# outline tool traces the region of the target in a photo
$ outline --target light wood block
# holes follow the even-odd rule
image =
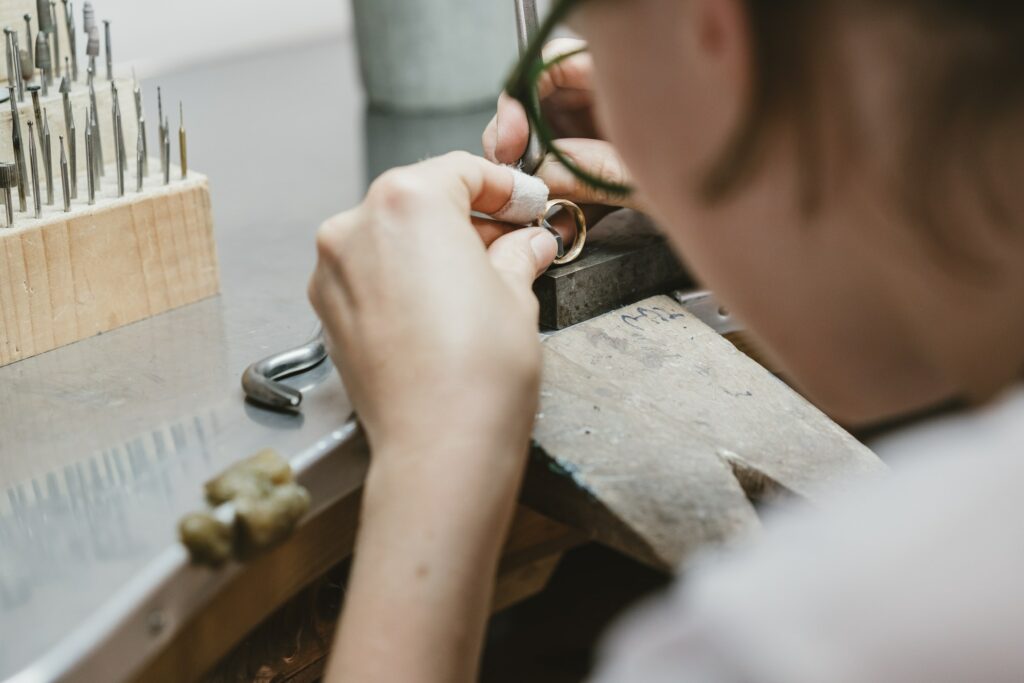
[[[107,181],[94,206],[84,204],[84,187],[71,213],[62,212],[59,190],[55,206],[45,206],[41,219],[29,218],[30,214],[16,214],[14,227],[0,228],[0,367],[219,293],[219,275],[207,178],[195,172],[164,187],[155,172],[148,179],[142,193],[134,192],[134,176],[127,182],[131,187],[124,198],[116,198],[112,167],[107,169]],[[171,178],[178,178],[181,172],[174,168]],[[159,162],[151,161],[152,168],[159,168]]]

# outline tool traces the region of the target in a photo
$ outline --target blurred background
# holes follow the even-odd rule
[[[351,30],[352,14],[349,0],[296,0],[286,3],[261,0],[178,0],[171,2],[128,0],[95,0],[98,15],[116,21],[118,60],[124,65],[137,67],[140,76],[150,76],[181,67],[288,45],[340,39]]]

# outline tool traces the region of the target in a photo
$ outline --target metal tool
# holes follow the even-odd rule
[[[89,112],[89,128],[92,132],[91,141],[92,160],[91,169],[91,174],[93,177],[94,184],[97,191],[101,190],[101,181],[102,177],[101,168],[101,161],[99,155],[99,147],[97,143],[98,125],[95,112]]]
[[[525,55],[531,42],[539,31],[539,24],[536,0],[514,0],[517,28],[517,36],[520,56]],[[544,155],[542,146],[536,132],[531,124],[526,151],[519,162],[519,166],[522,171],[531,175],[535,174],[543,161]]]
[[[100,45],[99,30],[94,24],[87,32],[87,42],[86,53],[89,59],[88,65],[90,79],[95,76],[96,68],[96,60],[99,55]]]
[[[136,174],[137,178],[136,187],[137,192],[142,192],[144,184],[144,177],[146,173],[145,164],[145,142],[143,130],[140,126],[138,132],[136,154]]]
[[[116,131],[121,150],[119,157],[119,162],[127,175],[128,167],[127,146],[125,138],[122,113],[119,95],[116,87],[116,83],[113,81],[111,82],[115,95],[114,94],[116,113]]]
[[[38,133],[41,136],[42,127],[42,110],[39,97],[40,89],[39,85],[34,84],[27,87],[32,100],[33,110]],[[41,145],[41,137],[39,141]]]
[[[60,90],[62,95],[64,115],[65,127],[68,137],[68,152],[70,156],[71,175],[70,180],[71,198],[77,199],[77,176],[76,129],[70,97],[70,76],[66,75],[62,79]]]
[[[115,159],[117,183],[117,197],[123,197],[125,193],[125,146],[123,133],[122,120],[116,83],[111,80],[111,85],[113,101],[112,113],[113,118],[115,154]]]
[[[14,86],[8,84],[9,99],[12,112],[12,147],[14,152],[18,181],[20,211],[24,213],[27,209],[26,192],[26,178],[25,174],[26,168],[25,156],[21,134],[19,109],[14,96],[15,91]]]
[[[721,335],[725,335],[743,331],[744,327],[720,302],[714,293],[707,291],[676,291],[671,294],[689,314],[693,315]]]
[[[13,31],[9,28],[4,28],[5,38],[5,53],[7,74],[9,83],[13,83],[17,78],[16,60],[12,35]]]
[[[49,32],[51,36],[51,42],[53,53],[53,66],[54,72],[57,76],[61,76],[61,62],[62,64],[59,36],[59,32],[57,29],[57,12],[55,0],[50,0],[49,4],[51,19],[51,29]]]
[[[111,82],[113,79],[113,66],[112,53],[111,30],[111,22],[108,20],[104,20],[105,44],[106,67],[107,75],[107,79]]]
[[[71,66],[71,77],[74,81],[78,81],[79,73],[78,61],[77,40],[73,3],[69,0],[63,0],[65,15],[65,22],[66,30],[69,42],[69,47]]]
[[[37,17],[38,27],[41,32],[49,33],[53,31],[54,27],[52,21],[52,17],[48,0],[36,0],[37,12]]]
[[[43,119],[43,132],[41,136],[41,152],[43,155],[43,162],[47,185],[47,205],[51,207],[54,203],[54,180],[51,141],[51,135],[48,123],[48,116],[44,108]]]
[[[34,81],[36,73],[34,66],[34,61],[30,52],[26,50],[20,50],[20,59],[21,67],[19,72],[26,87]]]
[[[133,69],[134,94],[137,122],[137,127],[139,131],[140,152],[143,163],[143,167],[144,175],[149,176],[148,147],[143,103],[142,96],[142,91]]]
[[[36,48],[35,61],[36,67],[39,71],[39,78],[43,96],[45,97],[49,95],[49,89],[52,79],[51,71],[52,69],[51,58],[47,36],[46,32],[40,31],[36,40]]]
[[[18,102],[24,102],[24,81],[22,75],[22,63],[17,31],[10,29],[5,29],[5,33],[7,33],[10,40],[13,61],[14,75],[9,74],[8,81],[9,83],[13,82],[17,90]]]
[[[183,110],[183,103],[179,102],[179,113],[180,117],[179,136],[179,150],[181,166],[181,179],[187,178],[188,172],[187,149],[187,137],[184,125]]]
[[[23,17],[26,27],[26,34],[27,42],[26,49],[28,56],[28,69],[30,72],[34,70],[34,66],[32,61],[33,57],[32,26],[32,18],[30,14],[26,13]]]
[[[328,357],[322,327],[318,327],[311,340],[299,347],[263,359],[249,366],[244,372],[241,380],[243,389],[249,400],[263,406],[278,410],[295,410],[300,406],[303,396],[301,392],[277,381],[286,377],[303,373],[321,364]]]
[[[167,134],[164,125],[164,117],[162,101],[162,89],[159,85],[157,88],[158,108],[158,140],[162,173],[166,163],[165,154],[166,138]]]
[[[0,162],[0,188],[3,188],[7,220],[6,227],[12,227],[14,222],[14,212],[13,205],[12,188],[19,184],[19,179],[16,164],[8,162]]]
[[[33,131],[33,121],[27,122],[29,129],[29,142],[31,173],[32,191],[34,210],[34,217],[38,219],[42,214],[39,177],[38,160],[37,148]]]
[[[60,157],[60,166],[63,197],[63,208],[65,212],[70,212],[71,208],[71,193],[69,168],[67,156],[65,151],[64,136],[59,136],[61,150]]]
[[[164,135],[164,165],[163,169],[164,177],[164,184],[169,186],[170,182],[170,144],[169,135]]]
[[[95,161],[98,173],[98,177],[105,174],[105,168],[99,124],[97,101],[94,82],[94,72],[91,66],[89,72],[89,90],[93,136],[93,140],[95,156]]]
[[[585,245],[587,234],[587,225],[585,217],[580,207],[571,202],[561,201],[549,203],[544,216],[538,221],[537,225],[544,228],[555,238],[557,245],[557,255],[553,265],[565,265],[574,261],[579,257]],[[526,55],[530,45],[540,30],[536,0],[514,0],[515,9],[518,46],[521,57]],[[544,150],[534,126],[530,124],[526,150],[517,164],[521,171],[534,176],[544,159]],[[573,217],[576,227],[576,237],[567,251],[562,237],[549,222],[554,208],[569,211]]]
[[[87,108],[86,113],[87,124],[85,131],[85,150],[86,154],[88,203],[90,206],[95,204],[96,183],[95,172],[95,160],[94,147],[92,137],[91,114]]]
[[[96,27],[95,18],[95,13],[93,5],[90,0],[85,0],[83,7],[83,31],[88,34]]]

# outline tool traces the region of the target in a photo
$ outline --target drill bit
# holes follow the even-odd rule
[[[15,48],[12,36],[13,31],[9,28],[4,27],[5,39],[5,51],[7,75],[7,79],[9,83],[14,83],[18,78],[16,66]]]
[[[167,134],[164,127],[164,118],[162,102],[162,89],[158,85],[157,89],[158,101],[158,140],[161,164],[161,173],[165,164],[165,145]]]
[[[41,152],[43,156],[43,164],[47,186],[47,205],[51,207],[54,203],[54,183],[51,139],[51,135],[48,123],[48,117],[44,109],[43,127],[41,137]]]
[[[164,163],[163,165],[164,181],[165,186],[170,184],[170,147],[169,134],[164,139]]]
[[[126,174],[127,172],[127,148],[124,135],[123,120],[118,89],[115,81],[111,81],[114,109],[114,124],[115,134],[118,139],[118,143],[121,151],[118,155],[118,160]]]
[[[142,91],[135,76],[133,68],[133,81],[135,82],[134,93],[137,121],[137,127],[139,130],[139,141],[141,148],[141,156],[143,160],[143,167],[144,175],[149,176],[148,149],[148,145],[142,96]]]
[[[64,76],[61,81],[59,91],[62,96],[62,100],[65,122],[66,129],[69,128],[72,117],[70,94],[70,90],[71,88],[68,76]]]
[[[0,162],[0,188],[3,188],[7,220],[6,227],[12,227],[14,222],[14,214],[13,205],[12,188],[19,184],[19,179],[16,164],[8,162]]]
[[[91,154],[90,171],[90,175],[97,190],[101,188],[101,167],[98,152],[97,138],[98,128],[94,112],[88,110],[87,115],[88,126],[87,129],[90,133],[88,150]]]
[[[180,118],[179,133],[179,149],[181,168],[181,179],[187,178],[188,172],[187,149],[187,140],[186,131],[184,126],[183,109],[183,103],[179,102],[179,114]]]
[[[136,154],[136,188],[137,192],[143,192],[144,176],[146,174],[145,163],[145,140],[142,128],[139,128],[137,141]]]
[[[40,31],[37,38],[36,43],[35,65],[39,71],[43,97],[48,95],[48,88],[52,81],[52,75],[51,71],[52,67],[48,40],[46,32]]]
[[[34,217],[38,219],[42,213],[40,192],[37,149],[33,132],[33,121],[28,122],[29,132],[29,141],[31,174],[32,190],[34,210]]]
[[[105,42],[105,53],[106,61],[107,79],[111,82],[113,79],[113,65],[112,54],[111,31],[111,22],[108,20],[104,20]]]
[[[20,50],[20,60],[22,65],[20,72],[22,76],[22,80],[26,86],[32,82],[35,78],[35,70],[32,56],[27,50]]]
[[[34,70],[34,66],[32,62],[33,57],[32,28],[32,19],[31,15],[26,13],[23,17],[26,25],[26,32],[27,44],[26,49],[28,56],[27,67],[30,72]]]
[[[102,142],[100,133],[97,101],[91,68],[90,71],[90,81],[89,85],[90,97],[90,102],[92,118],[93,142],[95,149],[96,162],[100,175],[105,174],[105,167],[102,148]]]
[[[60,168],[62,185],[63,199],[63,206],[64,212],[70,212],[71,208],[71,196],[69,170],[68,159],[65,151],[64,138],[60,135],[60,146],[61,150],[60,159]]]
[[[22,62],[18,36],[17,32],[12,30],[10,34],[14,61],[15,74],[14,81],[17,89],[18,101],[24,103],[24,81],[22,69]]]
[[[85,130],[85,148],[86,154],[87,176],[88,203],[90,206],[95,204],[95,199],[96,183],[94,175],[95,161],[92,139],[92,131],[89,119],[90,114],[87,108],[87,126]]]
[[[51,18],[51,29],[49,32],[51,36],[53,55],[53,66],[54,72],[57,76],[61,76],[61,66],[62,62],[59,38],[59,32],[57,28],[57,12],[55,0],[50,0],[49,5],[49,10]]]
[[[85,0],[83,7],[83,31],[88,35],[96,25],[95,20],[95,13],[91,0]]]
[[[86,53],[89,58],[88,67],[93,78],[96,72],[96,60],[99,55],[100,43],[98,28],[94,25],[87,32],[88,39],[87,44]]]
[[[78,81],[79,72],[77,54],[77,41],[76,28],[74,16],[74,8],[73,3],[69,0],[63,0],[65,11],[65,22],[66,30],[69,42],[69,48],[71,63],[71,76],[73,81]]]
[[[74,117],[73,112],[67,131],[69,138],[69,149],[71,169],[71,195],[72,199],[78,199],[78,169],[77,146],[77,128]]]
[[[118,197],[123,197],[125,193],[125,150],[121,115],[116,84],[112,80],[113,112],[114,142],[115,150],[115,157],[117,184]]]
[[[76,142],[76,130],[70,96],[70,78],[66,74],[62,79],[60,90],[62,95],[65,125],[65,129],[68,136],[68,151],[70,155],[71,167],[71,176],[70,180],[71,194],[71,198],[77,198],[77,165]]]
[[[17,103],[14,97],[14,86],[8,85],[12,115],[12,147],[14,152],[16,168],[19,180],[18,182],[20,211],[24,213],[27,209],[26,192],[25,157],[21,134],[19,112]]]
[[[48,0],[36,0],[37,12],[36,16],[39,30],[45,33],[50,33],[54,28],[52,21],[52,17]]]
[[[42,112],[39,95],[40,87],[34,84],[27,87],[31,96],[34,114],[38,133],[41,135],[42,125]]]

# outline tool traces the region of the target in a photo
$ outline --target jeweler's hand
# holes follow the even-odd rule
[[[544,116],[556,135],[558,148],[583,169],[614,182],[631,184],[629,173],[613,146],[602,138],[594,117],[592,80],[593,66],[590,56],[584,52],[568,58],[553,67],[542,76],[538,86]],[[497,113],[483,133],[483,147],[485,156],[496,163],[515,164],[526,150],[530,128],[526,114],[521,104],[503,92],[498,101]],[[641,208],[636,197],[610,197],[583,184],[549,152],[536,174],[550,187],[552,197],[565,198],[580,204],[600,204]],[[563,38],[551,41],[544,48],[545,60],[576,50],[585,45],[584,41]]]
[[[538,399],[541,355],[537,330],[538,304],[530,288],[535,277],[554,260],[556,244],[543,228],[518,229],[470,220],[470,210],[493,214],[509,200],[514,185],[511,170],[462,152],[385,173],[374,183],[361,206],[326,221],[317,237],[319,260],[309,288],[310,299],[324,324],[332,354],[370,440],[373,456],[363,493],[359,534],[341,622],[325,680],[331,682],[474,681],[500,553],[514,510]]]
[[[525,453],[538,393],[540,354],[537,332],[538,304],[531,288],[533,280],[551,264],[557,246],[547,232],[538,228],[512,230],[510,226],[470,219],[471,210],[490,214],[508,202],[513,184],[511,171],[465,153],[454,153],[388,172],[373,183],[362,205],[327,220],[317,235],[319,260],[309,288],[309,298],[323,322],[336,364],[375,451],[415,451],[437,440],[439,433],[457,433],[484,449],[491,443],[522,443]]]

